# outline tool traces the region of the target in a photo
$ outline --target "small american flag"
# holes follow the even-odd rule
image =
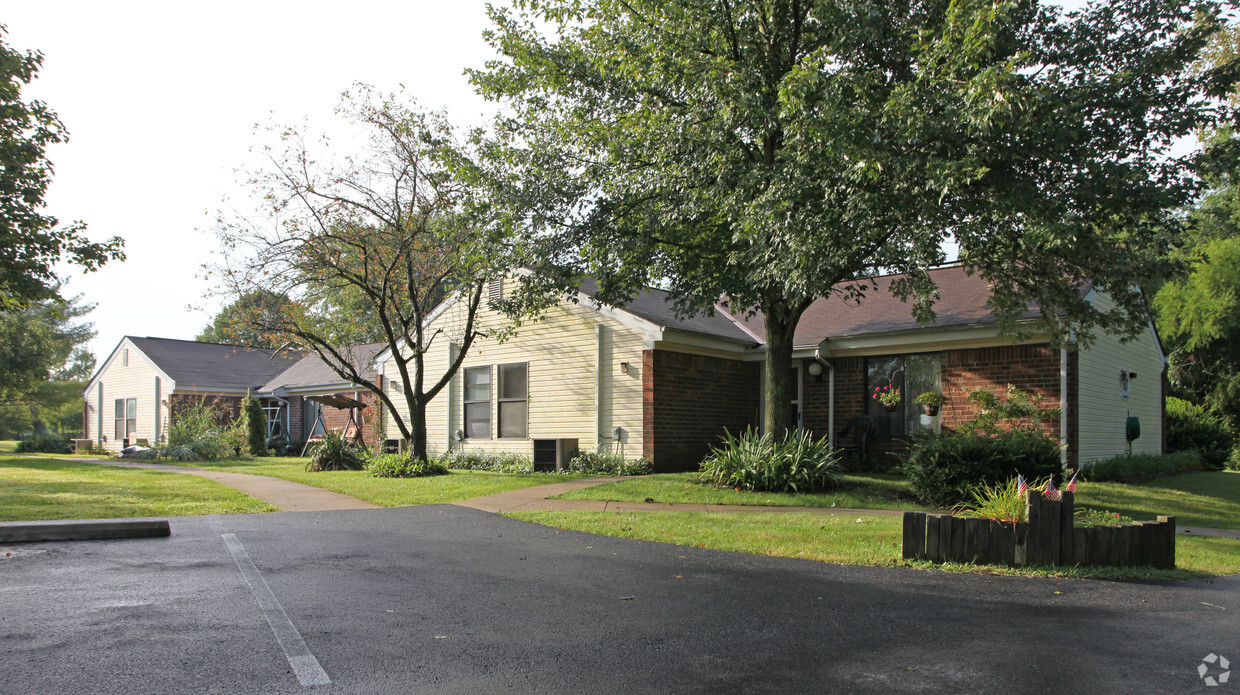
[[[1027,493],[1028,489],[1028,484],[1023,477],[1023,475],[1018,474],[1017,483],[1018,495],[1023,496]]]
[[[1069,492],[1075,493],[1077,485],[1077,472],[1074,472],[1074,474],[1070,480],[1064,488],[1064,491]]]
[[[1043,499],[1053,501],[1061,499],[1061,494],[1055,487],[1052,480],[1048,479],[1043,494]]]

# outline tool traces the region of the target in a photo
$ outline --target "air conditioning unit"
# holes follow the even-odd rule
[[[563,471],[578,451],[578,439],[561,438],[563,439],[533,439],[533,464],[535,472]]]

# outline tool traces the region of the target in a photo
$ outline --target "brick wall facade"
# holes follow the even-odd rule
[[[1044,409],[1059,407],[1060,355],[1046,344],[1034,344],[941,351],[941,388],[947,401],[940,411],[943,431],[954,429],[978,415],[977,410],[965,399],[969,390],[980,387],[1002,390],[1010,384],[1019,389],[1042,396]],[[854,417],[865,414],[868,408],[869,390],[864,356],[829,359],[835,370],[835,428],[838,435]],[[802,425],[817,437],[829,435],[829,371],[825,369],[820,378],[804,374]],[[885,468],[904,452],[909,438],[892,436],[872,436],[869,441],[871,445],[871,461],[877,468]],[[1074,460],[1077,421],[1075,405],[1076,354],[1069,353],[1069,461]],[[1043,429],[1050,437],[1059,438],[1059,421],[1041,423]]]
[[[645,350],[643,354],[643,455],[654,464],[656,472],[695,470],[724,433],[725,428],[735,434],[759,424],[760,384],[761,363],[734,360],[657,350]]]
[[[227,425],[234,421],[241,416],[243,396],[179,394],[174,393],[169,396],[169,403],[172,419],[176,418],[178,414],[192,407],[202,404],[215,410],[217,415],[217,420],[220,425]]]

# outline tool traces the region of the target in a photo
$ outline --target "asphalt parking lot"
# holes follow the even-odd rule
[[[469,693],[1108,692],[1121,693],[1240,692],[1240,679],[1208,687],[1197,668],[1212,652],[1240,665],[1240,578],[1153,583],[991,577],[836,565],[704,550],[559,531],[452,505],[397,509],[173,518],[170,538],[21,544],[0,547],[0,693]],[[1223,673],[1216,660],[1206,675]]]

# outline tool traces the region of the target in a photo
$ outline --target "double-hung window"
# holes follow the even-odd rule
[[[464,370],[464,430],[466,438],[480,438],[489,439],[491,435],[490,419],[491,413],[491,369],[488,365],[479,367],[469,367]]]
[[[114,434],[117,441],[132,437],[136,432],[137,406],[137,399],[115,399],[115,423]]]
[[[499,438],[526,438],[528,429],[528,405],[527,401],[528,371],[528,363],[498,365],[499,388],[498,393],[498,422]]]

